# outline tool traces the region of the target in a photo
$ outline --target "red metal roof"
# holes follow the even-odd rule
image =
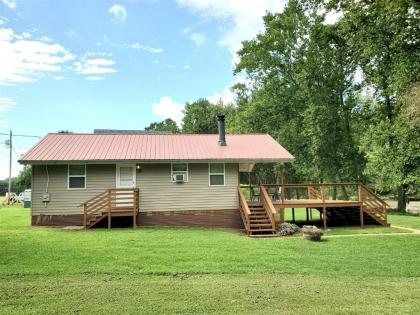
[[[268,134],[226,135],[227,146],[218,146],[218,135],[192,134],[61,134],[47,134],[21,158],[20,162],[26,164],[37,163],[45,161],[121,161],[125,160],[138,161],[162,161],[181,160],[185,161],[202,160],[218,160],[223,161],[227,160],[250,161],[290,161],[295,158]]]

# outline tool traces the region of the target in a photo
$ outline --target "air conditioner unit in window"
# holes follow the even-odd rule
[[[185,174],[174,174],[173,176],[173,180],[174,182],[178,182],[180,183],[185,182],[186,176]]]

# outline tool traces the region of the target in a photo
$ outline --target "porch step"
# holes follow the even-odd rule
[[[271,223],[257,223],[255,224],[251,223],[250,225],[251,229],[254,228],[269,227],[271,227]]]

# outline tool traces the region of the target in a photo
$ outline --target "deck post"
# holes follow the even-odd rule
[[[111,227],[111,192],[112,191],[108,190],[108,229],[112,228]]]
[[[281,207],[279,211],[280,213],[280,223],[284,223],[285,221],[285,208],[283,207]]]
[[[83,220],[84,228],[87,229],[87,204],[85,203],[83,204],[84,210],[84,218]]]
[[[284,178],[284,163],[281,163],[280,166],[280,170],[281,190],[280,192],[281,202],[282,203],[284,204],[285,199],[285,195]]]
[[[307,207],[306,210],[306,222],[309,223],[309,212]]]
[[[361,204],[360,209],[360,227],[363,228],[364,226],[364,218],[363,207]]]
[[[326,208],[324,205],[323,210],[323,226],[325,230],[327,228],[326,219]]]
[[[292,208],[292,220],[294,224],[295,222],[295,208]]]
[[[135,189],[133,191],[133,228],[136,228],[136,212],[138,204],[138,191],[139,190]]]

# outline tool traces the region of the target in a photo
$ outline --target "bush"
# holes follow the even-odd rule
[[[296,224],[286,223],[280,223],[278,227],[279,232],[277,233],[281,236],[293,235],[294,234],[300,231],[300,229]]]
[[[302,229],[303,235],[304,238],[313,241],[320,241],[322,236],[323,236],[323,231],[315,226],[308,226],[304,225]]]

